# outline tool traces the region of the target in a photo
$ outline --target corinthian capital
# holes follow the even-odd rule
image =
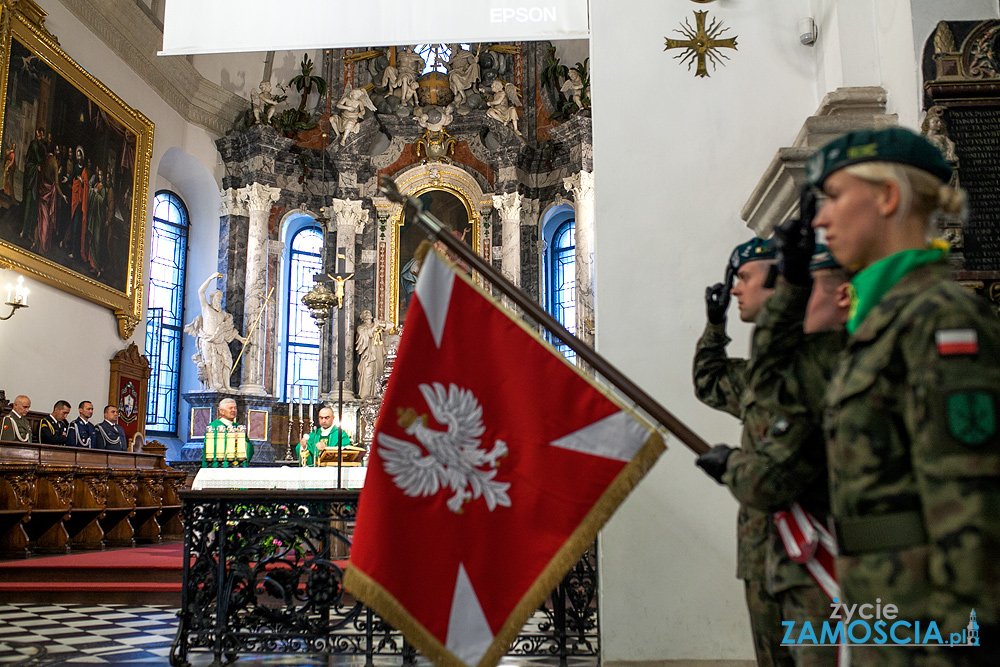
[[[581,171],[574,175],[563,179],[564,188],[568,191],[572,191],[576,201],[592,201],[594,196],[594,180],[592,172]]]
[[[245,203],[250,211],[264,211],[269,212],[271,208],[271,204],[279,198],[281,192],[280,188],[276,188],[255,182],[249,186],[238,189],[238,195],[239,201]]]
[[[521,216],[521,205],[523,197],[520,193],[513,192],[499,195],[493,195],[493,205],[500,213],[501,221],[519,221]]]
[[[333,214],[333,221],[338,227],[352,225],[355,233],[359,234],[363,233],[365,226],[369,219],[369,211],[363,208],[361,200],[339,199],[335,198],[331,200],[331,210]]]

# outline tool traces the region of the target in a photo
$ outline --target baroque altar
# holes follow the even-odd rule
[[[368,445],[416,277],[415,249],[424,238],[396,204],[377,194],[378,177],[391,176],[402,193],[414,196],[458,236],[536,299],[546,301],[545,226],[556,211],[562,219],[575,218],[577,321],[569,323],[585,340],[593,340],[593,186],[587,62],[567,68],[548,43],[424,45],[327,50],[317,69],[304,57],[300,107],[291,106],[285,87],[265,79],[252,97],[253,107],[217,145],[226,172],[221,193],[218,297],[210,304],[233,325],[229,340],[233,361],[229,391],[268,410],[266,441],[274,450],[269,460],[286,461],[292,423],[305,428],[288,410],[290,369],[286,367],[289,245],[294,231],[308,225],[322,232],[321,271],[309,296],[319,331],[319,402],[335,407],[342,396],[345,411],[359,418],[353,437]],[[193,396],[192,410],[210,407],[206,396]],[[187,448],[198,446],[201,436],[192,432]]]

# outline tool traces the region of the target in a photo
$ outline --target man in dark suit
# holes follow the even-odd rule
[[[43,417],[39,425],[38,436],[38,441],[43,444],[65,445],[67,441],[68,422],[66,418],[69,412],[71,406],[66,400],[60,400],[56,402],[50,415]]]
[[[83,401],[78,405],[79,417],[69,424],[66,445],[71,446],[90,448],[97,448],[97,444],[96,427],[89,421],[93,414],[94,409],[93,404],[89,401]]]
[[[104,420],[96,426],[96,434],[97,436],[95,448],[120,451],[127,451],[128,445],[126,436],[122,427],[117,424],[118,410],[116,406],[108,405],[104,411]]]

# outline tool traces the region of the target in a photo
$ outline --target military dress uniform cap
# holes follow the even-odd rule
[[[776,250],[771,239],[766,239],[754,238],[749,241],[739,245],[733,250],[730,259],[730,266],[735,273],[742,265],[752,261],[776,259]]]
[[[839,264],[832,255],[827,246],[821,243],[817,243],[811,259],[809,268],[811,272],[819,270],[840,268]]]
[[[848,133],[830,142],[814,153],[807,163],[806,171],[809,184],[820,188],[831,173],[851,165],[870,161],[887,162],[908,165],[932,174],[944,182],[948,182],[952,175],[952,167],[945,159],[941,151],[922,136],[910,130],[896,127],[879,130],[862,130]]]

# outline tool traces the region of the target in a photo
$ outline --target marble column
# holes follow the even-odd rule
[[[344,272],[351,273],[355,271],[356,260],[355,253],[357,236],[362,234],[369,219],[369,211],[363,207],[363,202],[359,200],[343,199],[335,198],[331,200],[329,231],[335,234],[335,254],[343,249]],[[355,312],[354,302],[355,288],[355,279],[345,282],[344,310],[345,316],[344,352],[344,400],[353,400],[356,385],[354,369],[354,340],[355,322],[359,314]],[[329,391],[331,399],[335,399],[338,391],[336,384],[339,373],[337,362],[337,352],[339,348],[337,318],[340,314],[335,312],[330,322],[333,334],[329,339],[332,343],[332,377]],[[335,257],[334,271],[340,271],[341,258]]]
[[[225,277],[224,298],[223,308],[233,316],[238,331],[242,329],[243,318],[246,239],[248,212],[244,203],[239,200],[237,189],[233,188],[220,189],[220,230],[218,264],[218,270]]]
[[[575,284],[576,336],[590,346],[594,345],[594,190],[593,173],[586,171],[581,171],[576,174],[564,179],[564,188],[573,193],[575,217]]]
[[[493,196],[493,206],[500,212],[502,245],[501,268],[502,274],[516,285],[521,285],[521,244],[520,231],[522,195],[516,192],[512,192]]]
[[[267,295],[268,233],[268,222],[272,204],[280,195],[281,189],[256,182],[238,190],[239,199],[246,203],[249,214],[249,222],[246,265],[246,276],[244,302],[244,335],[248,340],[242,359],[242,375],[241,390],[243,394],[263,395],[267,393],[264,384],[264,345],[266,333],[266,317],[257,317],[265,305]]]

